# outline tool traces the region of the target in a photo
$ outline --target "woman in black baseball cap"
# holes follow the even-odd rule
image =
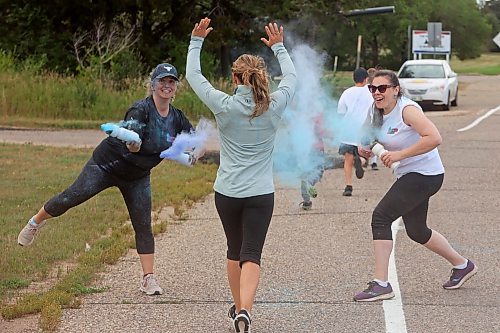
[[[155,80],[159,80],[165,77],[170,77],[176,80],[177,81],[179,81],[178,77],[178,73],[176,69],[173,65],[166,63],[162,63],[158,65],[157,65],[151,74],[151,81]]]
[[[192,132],[193,127],[182,111],[174,107],[171,103],[175,95],[179,81],[177,69],[168,63],[161,63],[151,72],[147,97],[134,103],[126,112],[122,126],[138,134],[139,141],[125,142],[116,137],[110,136],[103,140],[96,148],[91,157],[74,183],[65,190],[51,198],[28,222],[18,236],[18,244],[25,246],[31,245],[35,237],[50,218],[60,216],[70,209],[86,201],[100,192],[110,187],[118,187],[124,198],[135,233],[136,247],[144,274],[139,289],[147,295],[158,295],[163,293],[153,274],[155,244],[151,224],[151,210],[152,204],[151,195],[150,170],[161,162],[160,153],[170,147],[175,137],[182,132]]]

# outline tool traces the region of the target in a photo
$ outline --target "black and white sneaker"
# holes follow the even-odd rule
[[[228,319],[229,319],[231,323],[233,323],[237,315],[236,311],[236,307],[234,303],[230,308],[228,312]]]
[[[250,329],[251,321],[250,315],[245,309],[241,309],[237,316],[235,318],[234,322],[235,332],[238,333],[250,333]]]

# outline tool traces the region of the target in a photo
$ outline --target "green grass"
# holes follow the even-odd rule
[[[91,154],[91,150],[47,147],[27,145],[0,144],[0,204],[2,211],[0,219],[0,300],[3,304],[1,311],[3,318],[10,319],[26,314],[39,312],[43,315],[39,326],[49,329],[58,323],[53,317],[58,308],[77,305],[76,296],[99,291],[91,286],[95,273],[102,269],[103,265],[114,263],[130,248],[134,247],[132,227],[123,224],[128,220],[128,214],[120,192],[114,188],[106,190],[60,217],[52,219],[31,247],[17,246],[17,235],[28,219],[52,196],[65,189],[76,177]],[[152,171],[153,210],[157,210],[166,205],[173,206],[180,216],[185,209],[211,192],[217,166],[210,164],[198,164],[192,168],[181,168],[165,161]],[[22,297],[14,304],[5,303],[33,281],[45,281],[49,275],[53,277],[55,270],[58,283],[42,294],[29,294]],[[166,221],[154,227],[155,232],[166,231]],[[61,263],[71,263],[69,271],[57,271]],[[85,243],[91,244],[91,251],[85,252]]]
[[[146,89],[141,78],[131,83],[128,90],[118,91],[102,82],[89,82],[86,78],[74,77],[68,77],[52,74],[36,74],[26,71],[0,70],[0,126],[26,127],[75,128],[99,128],[99,125],[105,122],[115,122],[122,120],[127,109],[136,101],[146,96]],[[180,84],[173,105],[182,110],[191,121],[196,122],[200,117],[213,118],[212,114],[209,110],[194,93],[187,82],[183,79]],[[230,86],[226,80],[220,80],[216,82],[219,89],[230,90]]]
[[[352,72],[346,71],[338,71],[334,73],[330,72],[326,73],[322,80],[322,83],[328,85],[329,89],[332,93],[332,95],[338,99],[344,90],[354,85],[352,76]]]
[[[496,53],[488,53],[482,54],[480,58],[475,59],[471,59],[462,61],[458,59],[454,58],[449,62],[454,71],[460,74],[471,74],[494,75],[500,75],[500,52]]]

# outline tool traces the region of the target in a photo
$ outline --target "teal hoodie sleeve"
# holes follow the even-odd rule
[[[192,37],[189,47],[188,52],[186,68],[186,78],[194,92],[211,111],[215,114],[219,113],[223,111],[223,105],[226,104],[230,96],[227,94],[214,88],[210,82],[204,77],[201,71],[200,58],[200,53],[204,39],[200,37]]]
[[[201,72],[200,57],[200,53],[204,39],[200,37],[192,37],[189,47],[188,52],[186,68],[186,78],[190,85],[197,95],[208,107],[214,114],[223,112],[231,97],[227,94],[214,88]],[[277,90],[271,94],[271,108],[280,117],[285,108],[292,98],[295,91],[296,83],[297,79],[294,65],[287,51],[282,43],[276,43],[271,48],[280,64],[283,76]]]
[[[288,103],[292,100],[296,87],[297,77],[294,65],[283,43],[275,43],[271,48],[280,65],[283,77],[276,91],[271,94],[271,102],[272,106],[271,109],[275,111],[280,118]]]

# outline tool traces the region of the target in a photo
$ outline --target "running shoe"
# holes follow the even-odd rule
[[[457,289],[461,287],[467,280],[477,273],[477,267],[472,261],[468,260],[466,268],[462,269],[456,269],[454,267],[451,271],[451,275],[448,281],[443,284],[443,288],[451,290],[452,289]]]
[[[163,294],[163,290],[158,284],[153,274],[152,273],[145,276],[144,276],[139,290],[147,295],[159,295]]]
[[[236,312],[236,307],[234,303],[230,308],[228,312],[228,317],[231,322],[235,322],[234,321],[237,315]]]
[[[27,246],[31,245],[34,240],[36,235],[39,233],[40,229],[44,226],[46,222],[45,220],[38,224],[34,221],[34,217],[32,217],[21,231],[18,236],[17,240],[19,245],[23,246]]]
[[[299,204],[303,210],[310,210],[312,207],[312,202],[310,201],[304,201]]]
[[[316,198],[318,195],[317,191],[314,186],[310,186],[308,190],[309,195],[313,198]]]
[[[360,156],[357,154],[355,154],[354,159],[354,164],[356,177],[359,179],[363,178],[364,174],[364,170],[362,164]]]
[[[235,332],[238,333],[250,333],[250,329],[251,321],[250,315],[245,309],[241,309],[237,316],[235,317],[234,324]]]
[[[369,302],[373,301],[389,299],[395,296],[391,285],[388,283],[387,287],[381,287],[378,283],[374,281],[370,281],[368,284],[368,288],[363,291],[358,293],[354,296],[354,300],[360,302]]]
[[[344,190],[344,191],[342,195],[345,196],[352,196],[353,188],[351,185],[347,185]]]

